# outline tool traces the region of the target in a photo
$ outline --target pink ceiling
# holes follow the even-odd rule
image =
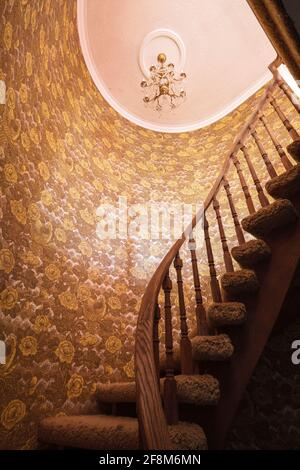
[[[179,132],[202,127],[223,117],[253,93],[270,78],[267,68],[269,64],[275,57],[275,52],[269,42],[245,0],[78,0],[78,21],[81,44],[87,65],[100,92],[119,113],[136,123],[151,129],[169,132]],[[142,100],[143,96],[139,84],[144,77],[140,67],[139,55],[141,46],[146,36],[153,31],[162,27],[173,31],[181,37],[186,53],[185,71],[189,77],[186,83],[187,100],[175,111],[167,110],[161,113],[146,108]],[[153,46],[149,46],[144,55],[145,61],[149,66],[153,61],[158,47],[172,56],[170,58],[179,67],[180,53],[162,37],[160,45],[159,38]]]

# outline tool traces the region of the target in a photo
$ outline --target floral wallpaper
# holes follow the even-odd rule
[[[91,398],[98,382],[133,380],[134,332],[141,299],[145,286],[171,242],[160,240],[153,242],[130,238],[123,240],[100,240],[96,233],[98,218],[96,210],[101,203],[116,204],[119,196],[127,197],[128,203],[157,202],[202,202],[213,184],[234,137],[262,94],[262,90],[221,121],[198,131],[186,134],[160,134],[136,127],[119,116],[102,98],[92,82],[82,57],[77,33],[75,0],[2,0],[0,4],[1,47],[0,78],[7,84],[7,103],[0,106],[0,199],[1,235],[0,258],[0,339],[4,339],[8,348],[7,363],[0,367],[0,449],[28,449],[36,447],[36,424],[43,416],[96,411]],[[235,242],[232,222],[223,194],[220,198],[223,220],[230,246]],[[223,264],[215,222],[210,211],[211,232],[217,269],[220,274]],[[205,301],[209,301],[207,262],[203,250],[199,249],[198,256]],[[269,108],[266,113],[284,146],[290,139],[273,111]],[[236,177],[231,173],[230,178],[240,214],[246,215],[244,202]],[[263,182],[268,179],[263,164],[253,143],[248,144]],[[191,281],[185,284],[190,326],[193,326],[193,295]],[[281,94],[278,99],[291,121],[295,117],[294,110]],[[184,251],[186,279],[191,280],[191,271]],[[178,336],[178,319],[174,316],[174,329]],[[274,150],[269,142],[265,148],[274,154]]]

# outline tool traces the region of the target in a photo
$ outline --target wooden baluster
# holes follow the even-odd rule
[[[267,153],[258,135],[256,130],[251,130],[251,134],[258,148],[266,167],[270,178],[273,178],[277,176],[276,170],[271,162]]]
[[[241,145],[241,150],[243,154],[249,169],[252,178],[257,191],[259,200],[261,204],[263,207],[269,205],[269,201],[264,193],[258,177],[255,169],[251,161],[247,147],[245,145]]]
[[[212,296],[214,302],[221,302],[222,300],[220,288],[216,273],[216,272],[213,253],[210,239],[209,230],[209,226],[206,215],[204,213],[204,235],[206,247],[208,263],[209,267],[210,275],[210,281]]]
[[[174,373],[173,342],[172,325],[171,296],[172,282],[169,276],[169,272],[167,272],[163,282],[162,288],[163,288],[165,299],[164,309],[165,319],[165,340],[166,362],[166,376],[164,382],[163,399],[164,397],[164,406],[166,418],[168,424],[176,424],[178,421],[177,389]]]
[[[298,97],[294,97],[292,92],[290,88],[285,81],[279,78],[276,78],[278,85],[292,104],[298,113],[300,114],[300,110],[299,99]]]
[[[153,342],[154,360],[157,373],[158,383],[160,379],[159,352],[159,346],[160,342],[159,335],[159,324],[161,317],[160,312],[160,308],[158,304],[156,304],[154,320],[153,329]]]
[[[223,224],[220,211],[220,205],[215,196],[213,199],[213,207],[215,212],[218,225],[221,242],[222,246],[224,262],[225,266],[227,272],[233,272],[234,270],[231,255],[229,251],[227,241]]]
[[[282,111],[275,98],[273,96],[270,102],[271,106],[272,106],[285,127],[291,136],[293,140],[299,140],[300,136],[289,120]]]
[[[261,121],[268,134],[271,139],[274,146],[281,160],[283,165],[286,170],[290,169],[293,166],[289,160],[285,152],[280,144],[277,139],[275,135],[267,123],[266,119],[264,115],[260,115],[260,121]]]
[[[235,207],[234,203],[230,189],[230,186],[226,178],[223,178],[223,185],[226,192],[226,194],[230,208],[232,216],[234,223],[236,233],[239,244],[240,245],[246,242],[244,236],[238,217]]]
[[[240,165],[240,163],[236,155],[234,153],[232,156],[233,162],[235,166],[243,191],[248,209],[250,214],[254,213],[255,212],[255,208],[245,179],[242,172]]]
[[[196,315],[197,329],[197,335],[208,335],[208,327],[205,308],[204,308],[202,295],[201,288],[200,279],[196,254],[196,244],[192,234],[191,233],[189,241],[189,248],[191,255],[191,260],[194,286],[196,307],[195,311]]]
[[[187,321],[185,302],[184,296],[182,275],[182,271],[183,263],[180,257],[179,253],[177,253],[174,262],[174,266],[176,270],[177,276],[177,282],[179,303],[180,317],[180,327],[181,331],[180,348],[181,374],[192,374],[193,370],[192,350],[191,343],[189,337]]]

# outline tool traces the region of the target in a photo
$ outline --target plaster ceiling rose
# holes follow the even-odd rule
[[[89,71],[100,93],[119,114],[134,123],[145,128],[161,132],[183,132],[196,130],[217,121],[233,110],[272,78],[267,66],[277,57],[274,50],[247,3],[234,0],[188,0],[121,0],[77,0],[78,26],[82,51]],[[157,63],[157,55],[163,52],[167,57],[167,61],[174,64],[174,70],[179,74],[184,71],[188,78],[185,87],[187,98],[179,107],[163,112],[158,112],[145,105],[141,97],[140,86],[141,79],[149,80],[149,68]]]

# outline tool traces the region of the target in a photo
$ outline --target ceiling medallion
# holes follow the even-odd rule
[[[146,106],[152,106],[155,110],[160,111],[166,106],[173,109],[179,106],[186,98],[186,93],[183,87],[183,82],[186,77],[186,73],[182,72],[176,75],[174,71],[175,67],[173,63],[166,64],[167,57],[163,52],[157,55],[157,65],[151,65],[149,69],[150,75],[146,80],[142,80],[141,84],[140,84],[145,94],[143,100]]]

